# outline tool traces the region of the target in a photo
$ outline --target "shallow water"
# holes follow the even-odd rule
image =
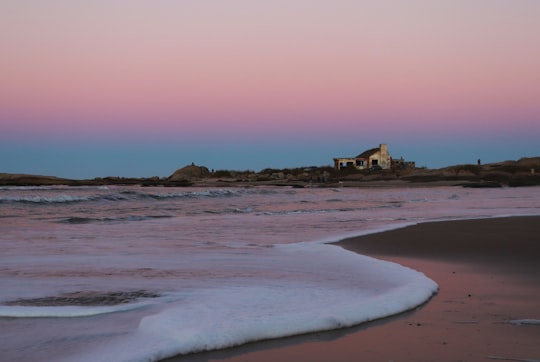
[[[427,300],[436,289],[436,285],[421,273],[393,264],[358,255],[324,242],[424,221],[516,215],[540,215],[540,188],[465,189],[456,187],[382,189],[322,188],[302,189],[262,187],[239,189],[108,187],[14,187],[0,189],[0,360],[12,361],[63,360],[84,360],[149,361],[180,353],[227,347],[255,340],[348,326],[409,309]]]

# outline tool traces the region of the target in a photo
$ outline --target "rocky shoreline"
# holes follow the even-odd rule
[[[427,168],[381,170],[373,172],[343,169],[338,171],[329,166],[321,167],[305,167],[290,169],[265,169],[259,172],[222,170],[211,171],[206,167],[192,164],[177,170],[168,177],[161,178],[157,176],[146,178],[108,177],[80,180],[68,179],[51,176],[0,173],[0,186],[52,186],[56,185],[79,186],[126,185],[177,187],[193,186],[210,187],[241,187],[264,186],[317,187],[380,187],[449,186],[480,187],[527,186],[540,185],[540,157],[522,159],[515,161],[507,161],[482,165],[458,165],[437,169],[425,169]]]

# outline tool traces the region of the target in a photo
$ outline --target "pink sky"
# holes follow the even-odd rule
[[[268,1],[257,0],[229,1],[191,0],[176,1],[108,0],[83,1],[71,0],[5,0],[0,3],[0,138],[45,140],[72,136],[122,138],[128,133],[139,140],[149,134],[155,139],[189,135],[193,138],[250,137],[269,138],[306,132],[316,139],[344,134],[377,134],[366,148],[385,141],[385,137],[396,139],[398,135],[416,137],[456,137],[462,132],[488,132],[492,135],[540,133],[540,2],[535,0],[399,1],[306,0]],[[531,152],[540,154],[537,146]]]

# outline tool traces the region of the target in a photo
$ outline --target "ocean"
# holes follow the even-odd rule
[[[368,188],[314,188],[262,187],[240,188],[158,188],[109,186],[105,187],[6,187],[0,188],[0,361],[155,361],[171,356],[234,346],[252,341],[347,327],[402,312],[424,303],[437,291],[437,284],[419,271],[347,251],[329,243],[350,236],[362,235],[429,221],[540,214],[540,188],[469,189],[456,187]]]

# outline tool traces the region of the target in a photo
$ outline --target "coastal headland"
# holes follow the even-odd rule
[[[193,164],[180,168],[167,177],[142,177],[138,178],[111,176],[80,180],[38,175],[0,173],[0,186],[47,186],[58,185],[81,186],[121,185],[162,186],[176,187],[189,186],[214,187],[283,186],[302,187],[357,187],[442,186],[485,187],[522,186],[540,185],[540,156],[480,165],[473,164],[457,165],[436,169],[419,168],[409,169],[396,168],[376,171],[347,169],[337,170],[330,166],[289,168],[285,169],[265,169],[258,171],[210,170],[206,167]]]

